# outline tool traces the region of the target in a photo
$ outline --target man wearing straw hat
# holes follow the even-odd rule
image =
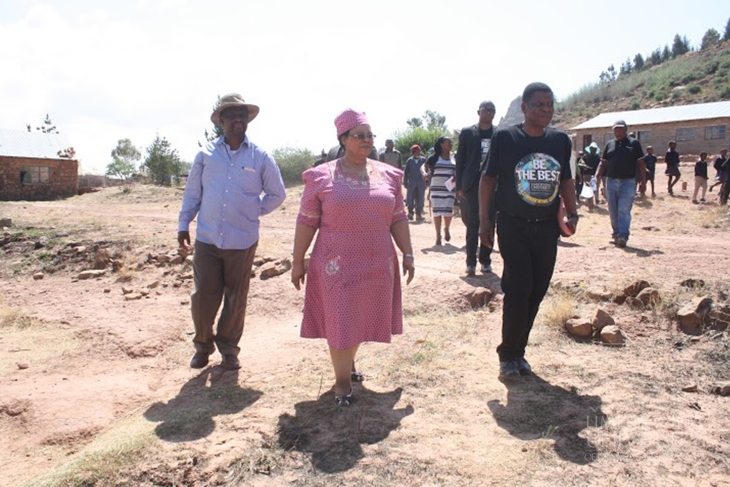
[[[205,367],[216,347],[223,357],[221,366],[232,371],[240,368],[238,343],[243,331],[251,270],[259,237],[259,217],[273,211],[282,204],[286,195],[280,171],[273,158],[250,140],[246,134],[248,124],[259,114],[259,106],[247,103],[239,94],[229,94],[222,97],[211,116],[211,121],[223,129],[224,135],[215,141],[209,143],[196,156],[188,177],[179,218],[178,241],[181,248],[190,250],[189,225],[197,214],[198,219],[193,262],[195,288],[191,296],[191,308],[195,331],[193,342],[196,350],[189,366],[196,369]],[[215,332],[212,327],[222,300],[223,305]]]

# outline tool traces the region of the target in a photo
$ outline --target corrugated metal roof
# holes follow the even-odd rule
[[[717,102],[651,109],[617,112],[603,113],[571,129],[575,130],[597,128],[610,128],[616,120],[623,120],[630,126],[636,125],[653,124],[730,117],[730,101]]]
[[[66,149],[70,147],[66,140],[61,134],[45,133],[38,131],[27,132],[29,131],[6,130],[0,129],[0,156],[22,157],[52,159],[66,159],[59,157],[58,152]]]

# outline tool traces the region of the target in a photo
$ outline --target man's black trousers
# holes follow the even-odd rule
[[[496,348],[501,361],[512,361],[524,356],[530,333],[541,302],[548,289],[556,261],[559,226],[556,218],[551,218],[540,221],[529,221],[504,214],[500,212],[497,218],[497,230],[499,246],[504,265],[501,284],[504,293],[502,335],[502,343]]]

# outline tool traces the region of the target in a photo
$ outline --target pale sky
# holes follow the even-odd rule
[[[102,175],[118,139],[129,138],[144,152],[159,132],[189,162],[195,156],[217,96],[236,91],[262,110],[248,128],[250,138],[268,151],[285,146],[310,148],[315,154],[336,144],[333,120],[345,107],[367,112],[379,147],[394,131],[406,128],[406,120],[430,109],[444,114],[450,130],[475,123],[478,103],[489,98],[497,105],[497,122],[528,82],[541,81],[550,85],[559,99],[594,81],[612,63],[618,68],[627,58],[670,43],[676,33],[687,36],[693,46],[698,46],[705,31],[712,27],[722,33],[730,15],[730,6],[721,0],[577,1],[520,1],[456,0],[439,2],[404,0],[337,1],[249,0],[186,1],[180,0],[63,0],[0,0],[0,128],[25,130],[26,122],[38,127],[47,113],[75,149],[83,171]]]

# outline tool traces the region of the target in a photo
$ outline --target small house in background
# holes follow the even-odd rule
[[[78,161],[73,148],[69,146],[61,135],[52,133],[5,130],[0,130],[0,200],[8,201],[17,200],[47,200],[72,196],[78,193]]]
[[[623,120],[627,123],[629,131],[634,133],[645,149],[647,145],[653,145],[656,155],[663,155],[671,139],[677,141],[677,151],[681,154],[697,155],[703,151],[717,155],[722,148],[728,148],[730,119],[730,101],[718,102],[619,112],[603,113],[594,118],[572,128],[574,135],[575,150],[583,150],[592,142],[596,142],[602,151],[606,143],[614,138],[612,126],[616,120]]]

